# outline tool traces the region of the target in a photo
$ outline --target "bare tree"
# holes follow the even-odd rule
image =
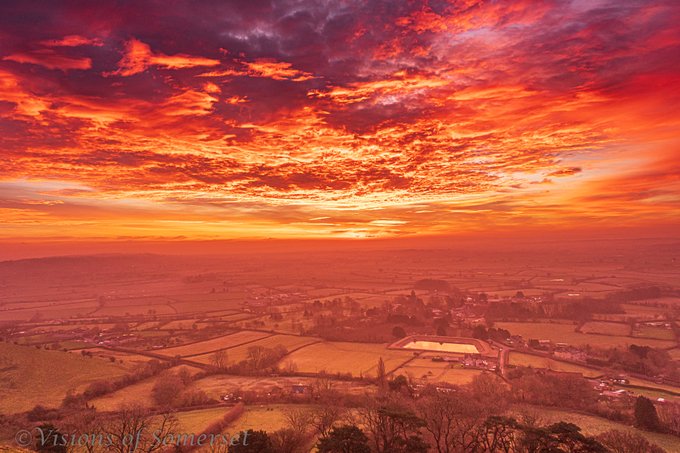
[[[270,437],[274,450],[278,453],[302,453],[309,450],[305,448],[309,440],[310,437],[301,432],[291,428],[284,428],[273,433]]]
[[[310,411],[303,409],[292,409],[285,412],[284,416],[286,420],[288,428],[304,435],[308,432],[312,422],[312,415]]]
[[[336,423],[341,419],[345,412],[344,408],[327,404],[323,404],[311,410],[310,423],[317,435],[324,437],[328,435]]]
[[[607,449],[613,453],[662,453],[665,451],[658,446],[649,442],[646,438],[639,434],[634,432],[627,432],[615,430],[610,430],[597,436],[597,440],[601,442]]]
[[[408,402],[398,394],[385,394],[376,398],[367,398],[363,406],[357,410],[359,424],[364,427],[372,444],[372,449],[378,453],[389,453],[401,450],[406,444],[415,442],[423,446],[419,435],[420,429],[423,425],[423,421],[414,413]],[[415,449],[411,451],[422,451]]]
[[[216,368],[222,370],[226,368],[228,363],[228,354],[226,350],[218,350],[212,355],[211,360],[211,364]]]
[[[146,409],[136,405],[122,407],[120,412],[106,423],[105,431],[110,437],[111,443],[106,450],[118,453],[151,453],[168,447],[161,442],[156,439],[163,439],[175,431],[177,424],[175,417],[169,413],[153,415]]]
[[[65,431],[78,433],[87,436],[87,440],[79,438],[78,444],[88,453],[92,453],[104,451],[106,446],[106,435],[103,426],[103,421],[101,417],[94,409],[90,408],[70,414],[63,422],[63,427]]]
[[[425,429],[430,435],[438,453],[453,453],[461,451],[470,452],[478,451],[481,446],[480,430],[485,420],[490,413],[467,393],[461,390],[455,393],[433,393],[421,399],[418,405],[419,414],[425,424]]]

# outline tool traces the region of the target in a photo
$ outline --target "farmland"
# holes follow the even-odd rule
[[[181,346],[158,350],[157,353],[170,357],[180,356],[181,357],[190,357],[213,352],[241,345],[245,343],[253,342],[271,335],[266,333],[254,331],[241,331],[203,341],[201,341]]]
[[[618,336],[627,336],[631,333],[631,328],[629,324],[623,323],[601,322],[594,321],[585,323],[581,328],[581,332],[588,334],[596,334]]]
[[[672,347],[675,343],[674,341],[645,338],[635,338],[626,336],[608,335],[599,335],[582,333],[576,331],[576,326],[572,324],[537,322],[498,322],[497,327],[505,329],[516,335],[520,335],[526,339],[545,339],[557,343],[565,343],[575,345],[592,345],[602,347],[626,347],[632,344],[661,348],[667,348]]]
[[[292,335],[273,335],[252,341],[240,346],[236,346],[226,349],[228,363],[233,364],[238,362],[247,358],[249,348],[254,347],[273,348],[280,345],[290,351],[312,343],[320,341],[318,338],[294,336]],[[214,353],[195,355],[188,356],[191,361],[206,364],[210,364]]]
[[[594,369],[556,360],[545,357],[513,351],[509,356],[509,365],[548,369],[556,371],[580,373],[586,377],[596,377],[602,375],[602,372]]]
[[[0,409],[4,412],[18,412],[28,410],[39,404],[50,407],[57,407],[69,390],[79,390],[89,383],[103,379],[112,379],[123,375],[129,370],[125,366],[98,358],[87,358],[80,355],[58,351],[50,351],[0,342],[0,369],[0,386],[3,396],[0,400]]]
[[[405,375],[420,382],[440,382],[457,385],[464,385],[469,383],[477,376],[484,372],[480,370],[463,368],[459,365],[454,365],[444,362],[434,362],[430,359],[426,358],[417,358],[394,371],[394,375]]]
[[[28,320],[6,324],[3,336],[12,342],[3,345],[39,357],[50,353],[51,362],[65,365],[48,375],[47,371],[25,372],[8,359],[3,367],[3,383],[19,375],[28,377],[16,388],[9,387],[3,410],[27,411],[39,403],[56,408],[70,388],[81,391],[93,381],[112,381],[152,361],[162,366],[157,373],[87,400],[99,412],[116,413],[123,405],[136,404],[156,413],[161,410],[151,391],[166,375],[191,364],[192,374],[180,394],[198,396],[197,407],[178,400],[172,408],[183,428],[199,430],[222,417],[234,400],[246,402],[246,411],[228,430],[251,427],[273,431],[286,426],[285,410],[310,406],[320,389],[331,388],[334,396],[354,404],[378,393],[376,377],[379,359],[383,359],[388,381],[402,375],[415,392],[423,386],[466,386],[481,376],[502,375],[509,387],[518,374],[514,365],[583,375],[589,379],[605,380],[612,389],[624,389],[632,394],[674,401],[677,388],[672,381],[628,377],[631,385],[613,385],[611,375],[627,374],[618,363],[594,369],[558,360],[559,356],[582,363],[591,351],[635,344],[666,348],[675,346],[672,321],[675,299],[662,297],[621,304],[626,312],[593,313],[592,318],[510,316],[488,323],[484,314],[488,306],[476,291],[484,291],[496,304],[554,308],[583,296],[568,296],[553,303],[550,298],[581,292],[603,298],[626,285],[640,285],[642,276],[613,277],[612,265],[593,264],[574,268],[544,265],[550,258],[523,257],[521,264],[468,256],[464,261],[443,252],[416,256],[406,252],[369,259],[352,256],[351,262],[334,255],[332,275],[314,256],[288,267],[287,257],[272,255],[267,263],[254,265],[244,256],[230,261],[198,261],[188,273],[182,263],[176,271],[168,262],[153,276],[122,272],[115,285],[109,277],[92,274],[92,284],[67,286],[50,273],[44,280],[50,286],[39,294],[27,290],[23,296],[0,294],[0,316],[30,315]],[[257,368],[248,361],[250,348],[259,347],[270,350],[280,345],[288,352]],[[412,340],[435,342],[413,350],[392,348]],[[438,277],[452,292],[421,289]],[[440,347],[436,337],[449,338],[454,348]],[[23,391],[28,386],[41,389],[39,399]],[[504,328],[526,340],[502,336]],[[66,308],[62,317],[54,318],[60,304]],[[680,356],[676,346],[669,352],[676,361]],[[582,418],[582,423],[596,423],[599,419]],[[51,376],[56,374],[59,385],[52,385]],[[528,340],[549,340],[538,345]]]
[[[540,420],[546,423],[554,423],[560,421],[564,421],[573,423],[583,428],[584,433],[594,435],[613,429],[625,431],[636,432],[646,437],[649,441],[657,444],[669,452],[677,452],[680,445],[680,441],[672,435],[659,434],[637,429],[627,425],[615,422],[599,417],[581,414],[574,412],[534,407],[530,407],[525,410],[533,416],[538,416]]]
[[[406,361],[413,357],[412,353],[397,350],[387,349],[385,345],[375,344],[361,344],[334,342],[324,342],[307,346],[289,355],[285,360],[294,363],[299,371],[304,372],[318,373],[323,372],[331,374],[341,373],[356,376],[362,376],[375,375],[377,365],[380,358],[384,360],[386,372],[392,371]]]

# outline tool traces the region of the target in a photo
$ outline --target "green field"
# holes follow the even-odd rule
[[[273,348],[280,345],[291,351],[305,345],[318,341],[318,338],[308,337],[303,337],[291,335],[274,335],[248,344],[231,348],[226,350],[228,363],[233,364],[246,359],[247,357],[249,348],[257,346],[267,348]],[[190,357],[190,360],[200,363],[210,364],[213,357],[214,353],[207,354]]]
[[[640,338],[648,338],[673,341],[675,340],[675,336],[672,330],[667,328],[650,326],[640,326],[635,329],[633,333],[634,336]]]
[[[154,407],[154,401],[151,396],[151,392],[156,382],[157,378],[152,378],[126,387],[113,393],[89,401],[98,411],[115,411],[126,405],[134,404],[149,408]]]
[[[623,323],[600,322],[596,321],[591,321],[583,325],[581,329],[582,332],[588,334],[597,334],[619,336],[628,336],[631,330],[630,325]]]
[[[178,355],[184,357],[193,356],[210,353],[215,351],[234,347],[244,343],[261,339],[271,334],[254,331],[240,331],[231,334],[203,341],[170,348],[155,350],[156,353],[170,357],[174,357]]]
[[[77,353],[46,350],[4,343],[0,343],[0,389],[2,396],[0,403],[0,410],[4,413],[12,413],[26,411],[38,404],[54,408],[59,405],[69,390],[80,390],[94,381],[106,379],[114,379],[128,373],[128,367],[99,358],[86,358]]]
[[[551,323],[543,322],[529,323],[531,322],[496,322],[495,327],[509,330],[511,334],[520,335],[526,340],[534,339],[539,340],[545,339],[557,343],[565,343],[576,346],[589,344],[594,346],[603,347],[626,347],[631,344],[661,348],[667,348],[673,346],[676,342],[645,338],[634,338],[625,336],[588,334],[575,331],[576,326],[572,324]]]
[[[230,407],[219,407],[215,408],[212,408],[174,413],[178,423],[178,433],[191,433],[198,434],[204,431],[212,423],[219,420],[228,412],[233,408]]]
[[[246,406],[244,414],[237,420],[233,423],[229,425],[226,431],[232,435],[245,430],[264,430],[270,433],[274,432],[287,426],[285,415],[286,411],[291,410],[301,410],[308,409],[312,406],[298,405],[291,405],[277,404],[270,405]]]
[[[396,368],[413,356],[411,352],[387,349],[385,345],[379,344],[336,342],[323,342],[305,347],[287,356],[282,362],[290,361],[297,366],[298,371],[317,373],[321,372],[332,373],[348,373],[354,376],[375,374],[379,359],[382,357],[385,364],[385,368],[387,372]]]
[[[451,366],[451,364],[444,362],[432,362],[431,360],[418,358],[401,367],[394,371],[394,375],[405,375],[414,379],[429,382],[440,382],[458,385],[464,385],[469,383],[477,376],[483,373],[483,371],[474,369],[465,369],[458,365]]]
[[[596,377],[602,375],[601,371],[596,370],[560,361],[545,357],[540,357],[535,355],[512,351],[509,355],[509,365],[522,366],[536,368],[542,368],[556,371],[581,373],[584,377]]]
[[[573,423],[581,427],[583,432],[588,435],[596,435],[606,431],[614,429],[622,431],[636,432],[646,437],[649,441],[657,444],[670,453],[680,451],[680,439],[671,435],[662,434],[639,430],[630,426],[594,416],[586,415],[574,412],[548,409],[535,406],[531,406],[527,411],[533,415],[538,415],[541,422],[547,424],[562,421]]]

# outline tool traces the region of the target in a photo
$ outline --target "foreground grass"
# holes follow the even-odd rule
[[[552,423],[563,421],[573,423],[581,427],[583,432],[588,435],[597,435],[603,432],[614,429],[627,432],[636,432],[646,437],[649,441],[657,444],[668,452],[680,452],[680,439],[671,435],[656,433],[640,430],[635,427],[605,419],[597,416],[587,415],[576,412],[544,408],[536,406],[526,406],[516,411],[519,413],[525,412],[533,416],[538,416],[541,423]]]
[[[118,378],[129,371],[129,367],[98,358],[88,358],[76,353],[38,349],[34,347],[19,346],[7,343],[0,343],[0,399],[0,411],[4,413],[16,413],[32,409],[37,404],[49,407],[58,407],[69,390],[81,390],[87,385],[98,380]]]

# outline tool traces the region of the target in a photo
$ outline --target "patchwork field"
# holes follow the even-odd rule
[[[156,351],[156,353],[170,357],[180,356],[181,357],[190,357],[213,352],[220,350],[234,347],[242,344],[260,339],[272,335],[266,333],[254,331],[241,331],[203,341],[170,348],[160,349]]]
[[[664,340],[672,341],[676,339],[674,333],[671,329],[661,327],[647,326],[642,326],[640,327],[636,327],[633,332],[633,336],[637,338],[648,338]]]
[[[545,357],[540,357],[535,355],[512,351],[509,355],[509,365],[548,369],[556,371],[581,373],[584,377],[595,377],[600,376],[602,372],[585,367],[560,361]]]
[[[451,366],[451,363],[441,362],[433,362],[429,359],[425,358],[417,358],[394,371],[394,375],[405,375],[421,381],[446,383],[458,385],[464,385],[470,383],[476,376],[481,375],[484,371],[473,369],[465,369],[458,365]]]
[[[318,379],[314,377],[304,377],[296,376],[292,377],[282,376],[270,377],[219,375],[211,375],[193,382],[188,389],[204,391],[210,398],[217,399],[228,393],[253,391],[258,392],[272,392],[291,393],[293,385],[300,384],[313,386],[317,383]],[[373,385],[362,382],[348,381],[333,381],[332,387],[336,390],[345,394],[362,395],[375,389]]]
[[[382,357],[385,364],[385,368],[388,373],[399,366],[412,357],[413,353],[407,351],[388,349],[381,344],[334,342],[324,342],[307,346],[287,356],[284,360],[294,363],[297,367],[298,371],[316,373],[322,372],[331,373],[346,373],[354,376],[367,375],[375,375],[379,359]]]
[[[520,335],[527,340],[534,339],[539,340],[543,339],[558,343],[567,343],[573,345],[584,345],[588,344],[601,347],[626,347],[631,344],[661,348],[669,348],[676,344],[674,341],[669,341],[645,338],[635,338],[623,336],[609,335],[601,335],[581,333],[575,331],[575,324],[544,323],[499,322],[495,324],[496,327],[506,329],[515,335]]]
[[[623,323],[602,322],[592,321],[584,324],[581,329],[582,332],[588,334],[596,334],[620,336],[627,336],[631,333],[631,328],[629,324]]]
[[[217,408],[212,408],[189,411],[179,412],[174,414],[177,420],[179,433],[201,433],[212,423],[222,418],[232,407],[215,407]]]
[[[139,405],[143,407],[150,408],[154,406],[154,402],[151,396],[151,392],[156,382],[157,378],[153,378],[126,387],[113,393],[89,401],[98,411],[114,411],[119,409],[123,406],[132,404]]]
[[[79,390],[94,381],[105,379],[114,379],[128,373],[128,367],[99,358],[88,358],[75,353],[46,350],[4,343],[0,344],[0,410],[8,414],[29,410],[38,404],[49,407],[57,407],[69,390]]]
[[[237,363],[247,358],[249,348],[257,346],[267,348],[273,348],[280,345],[291,351],[301,347],[321,340],[317,338],[311,337],[305,337],[290,335],[275,335],[266,337],[261,339],[244,345],[226,349],[227,357],[227,362],[230,364]],[[190,361],[206,364],[210,364],[214,353],[211,353],[188,357]]]
[[[310,409],[313,406],[276,404],[278,405],[270,405],[246,406],[244,414],[237,420],[228,426],[227,433],[234,434],[246,430],[264,430],[271,433],[287,426],[285,415],[286,411]]]

